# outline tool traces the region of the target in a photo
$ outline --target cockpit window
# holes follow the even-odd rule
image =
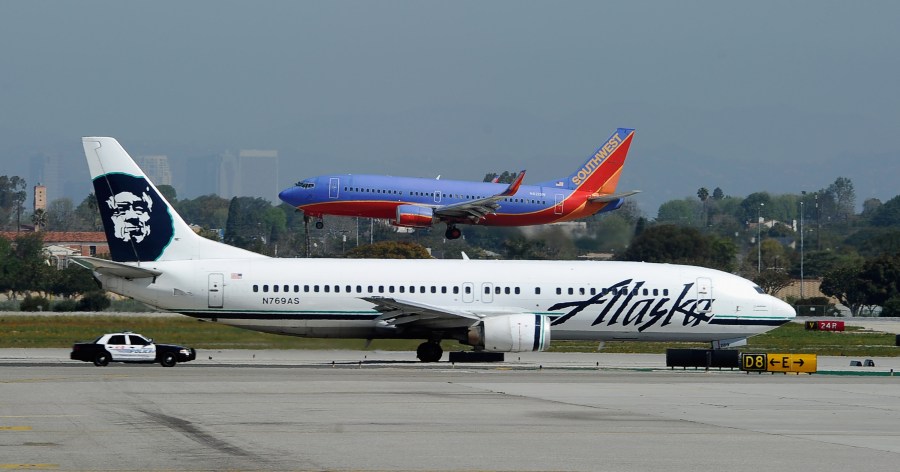
[[[765,294],[765,292],[760,286],[756,285],[753,287],[757,292],[757,293],[761,294]]]
[[[314,188],[316,183],[312,182],[308,182],[303,181],[295,183],[295,186],[307,189]]]

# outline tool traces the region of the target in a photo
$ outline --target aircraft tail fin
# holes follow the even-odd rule
[[[215,259],[238,257],[260,257],[264,256],[203,238],[194,232],[167,201],[124,149],[115,139],[107,137],[83,137],[82,141],[112,259],[116,262],[134,262],[172,260]]]
[[[542,183],[537,185],[604,194],[614,194],[635,130],[627,128],[618,128],[608,140],[588,158],[580,168],[566,178]]]

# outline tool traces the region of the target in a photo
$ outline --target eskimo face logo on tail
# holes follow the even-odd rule
[[[171,241],[174,233],[172,218],[166,209],[166,205],[149,185],[144,178],[123,174],[107,174],[94,180],[95,191],[112,257],[116,261],[149,261],[156,260]]]

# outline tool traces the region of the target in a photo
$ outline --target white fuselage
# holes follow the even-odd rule
[[[403,331],[403,327],[387,323],[375,304],[362,298],[381,297],[419,303],[483,317],[511,314],[531,314],[551,316],[553,340],[641,340],[708,341],[743,338],[772,329],[794,317],[794,308],[782,301],[758,291],[751,281],[716,270],[678,265],[621,262],[425,260],[274,259],[262,258],[141,262],[140,267],[163,272],[156,278],[129,279],[100,275],[106,289],[170,311],[258,331],[312,337],[369,338],[417,337],[420,333]],[[463,317],[447,325],[448,330],[478,322]]]

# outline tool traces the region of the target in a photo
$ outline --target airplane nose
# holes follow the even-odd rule
[[[278,196],[280,200],[293,206],[297,206],[298,197],[297,193],[298,187],[292,187],[281,191]]]
[[[796,316],[796,309],[791,305],[782,300],[773,297],[772,310],[774,314],[780,317],[787,319],[794,319]]]

